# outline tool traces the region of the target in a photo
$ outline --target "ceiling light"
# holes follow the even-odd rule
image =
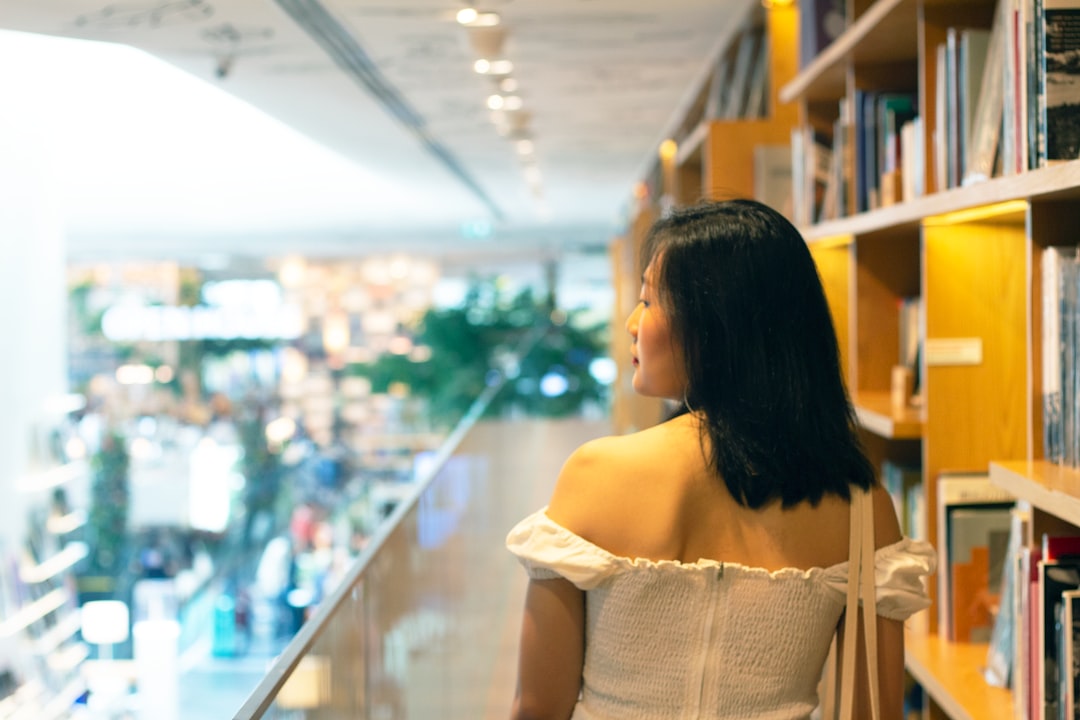
[[[522,155],[531,155],[534,151],[534,145],[532,141],[526,139],[517,141],[515,145],[517,152]]]
[[[507,110],[518,110],[522,108],[524,104],[522,99],[520,96],[512,95],[504,97],[504,102],[502,106]]]
[[[515,92],[518,89],[519,85],[518,81],[514,78],[506,77],[499,82],[499,88],[502,92],[511,93]]]
[[[493,27],[499,25],[501,21],[499,15],[494,12],[480,12],[471,7],[460,10],[456,15],[456,19],[459,24],[469,27]]]
[[[500,18],[498,14],[494,12],[485,12],[483,13],[479,13],[475,19],[470,25],[474,27],[492,27],[500,24]]]
[[[672,160],[676,156],[678,147],[676,142],[669,138],[662,142],[659,147],[659,154],[662,159],[667,160]]]
[[[513,63],[507,60],[495,60],[479,59],[474,64],[474,70],[479,74],[502,75],[506,75],[513,71]]]
[[[499,110],[503,108],[506,100],[500,95],[495,94],[488,97],[487,102],[488,109]]]

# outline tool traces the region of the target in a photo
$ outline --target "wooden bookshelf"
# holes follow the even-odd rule
[[[891,61],[903,61],[914,60],[916,53],[917,6],[915,0],[880,0],[872,5],[849,26],[847,30],[815,58],[811,63],[780,89],[779,99],[783,102],[837,100],[846,94],[846,62],[853,60],[878,65],[887,64]]]
[[[844,235],[861,235],[883,230],[918,229],[926,218],[976,210],[1000,203],[1037,201],[1080,200],[1080,160],[1030,171],[1022,174],[996,178],[967,187],[957,188],[925,196],[912,201],[802,228],[803,237],[809,241]]]
[[[905,634],[905,664],[910,673],[939,708],[955,720],[1013,720],[1013,695],[1007,690],[987,685],[981,673],[987,654],[987,645],[981,644],[948,642],[935,635],[908,630]]]
[[[924,420],[922,410],[910,406],[900,409],[893,407],[890,393],[865,391],[856,394],[854,401],[856,413],[860,426],[872,433],[886,439],[920,439],[923,434]]]
[[[1080,527],[1080,470],[1041,460],[1029,461],[995,462],[990,463],[990,479],[992,483],[1008,491],[1017,498],[1029,502],[1032,506]]]
[[[914,93],[921,121],[925,195],[800,228],[815,257],[835,321],[848,382],[872,462],[921,458],[925,522],[931,543],[937,545],[937,476],[944,471],[990,471],[991,481],[1040,511],[1041,521],[1080,526],[1080,472],[1037,460],[997,461],[1002,458],[1036,458],[1042,445],[1041,398],[1041,249],[1050,245],[1075,245],[1080,209],[1080,159],[947,190],[940,190],[933,138],[946,130],[937,126],[937,49],[952,28],[990,28],[994,0],[857,0],[846,5],[847,29],[780,89],[779,99],[798,105],[800,135],[852,156],[830,170],[830,191],[845,193],[847,213],[855,204],[855,148],[865,146],[855,106],[862,93]],[[988,686],[982,675],[986,646],[951,642],[935,635],[936,611],[928,615],[929,633],[907,633],[907,670],[929,693],[931,718],[1012,719],[1013,704],[1010,692]],[[918,296],[923,407],[894,412],[889,393],[891,367],[901,361],[897,304]],[[979,350],[968,357],[944,349],[952,345]],[[837,174],[846,180],[835,191]]]
[[[845,181],[828,187],[847,201],[845,212],[854,206],[856,128],[851,127],[857,93],[913,93],[922,120],[923,196],[800,228],[815,259],[834,320],[844,370],[871,463],[922,464],[924,523],[931,543],[937,545],[937,476],[945,471],[990,471],[991,481],[1054,519],[1080,528],[1080,473],[1037,460],[995,461],[1001,458],[1035,458],[1041,445],[1041,283],[1038,264],[1044,246],[1076,244],[1075,230],[1080,220],[1080,159],[942,191],[935,177],[934,135],[945,130],[936,126],[937,44],[944,42],[950,28],[990,28],[994,0],[857,0],[846,4],[847,29],[806,66],[781,79],[774,98],[780,106],[773,122],[783,124],[794,110],[796,136],[817,144],[792,168],[811,167],[820,147],[845,153],[844,161],[835,163]],[[1008,691],[988,686],[982,675],[987,646],[954,642],[935,636],[937,612],[927,615],[928,633],[907,633],[907,669],[931,697],[930,718],[1012,719],[1014,701]],[[754,123],[692,125],[676,162],[698,162],[706,191],[726,187],[746,195],[750,146],[772,141],[772,131]],[[917,296],[922,407],[893,410],[890,389],[893,366],[911,362],[901,353],[900,324]],[[793,36],[787,27],[769,28],[771,46],[788,48]],[[943,351],[950,344],[979,347],[974,359]],[[821,194],[823,182],[800,185],[807,195]]]

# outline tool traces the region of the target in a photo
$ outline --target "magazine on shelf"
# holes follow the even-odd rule
[[[1002,564],[1009,531],[1009,510],[1015,499],[1006,491],[992,484],[985,473],[951,473],[940,474],[937,479],[938,595],[938,632],[943,637],[954,640],[954,614],[958,603],[963,601],[961,629],[975,628],[989,636],[990,629],[986,606],[980,608],[979,593],[984,597],[990,594],[988,585],[991,576],[1000,578],[1000,567],[991,570],[990,559]],[[971,555],[972,548],[985,548],[977,551],[975,559]],[[954,526],[953,517],[959,517],[960,522]],[[954,584],[958,581],[964,584],[959,588]],[[954,568],[959,570],[958,576],[954,575]]]

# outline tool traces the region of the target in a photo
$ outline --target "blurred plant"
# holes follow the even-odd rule
[[[129,505],[129,456],[124,439],[117,431],[110,431],[103,437],[100,448],[91,458],[92,479],[91,500],[88,521],[88,538],[90,546],[88,574],[117,577],[125,566],[128,544],[127,526]]]
[[[428,310],[414,329],[414,343],[429,347],[431,357],[418,363],[403,355],[383,354],[372,363],[349,365],[346,373],[370,378],[373,392],[386,392],[392,383],[407,384],[412,395],[426,399],[433,420],[450,424],[459,420],[489,383],[495,370],[505,372],[509,383],[489,407],[488,414],[496,415],[515,409],[540,416],[563,416],[577,413],[588,402],[604,403],[608,388],[589,373],[592,360],[606,355],[607,324],[580,327],[577,322],[580,312],[552,310],[550,301],[537,299],[531,289],[507,299],[491,281],[472,285],[461,307]],[[515,349],[530,330],[549,328],[537,346],[521,359],[514,356]]]

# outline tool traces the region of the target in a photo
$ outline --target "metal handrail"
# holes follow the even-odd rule
[[[432,463],[428,464],[409,493],[380,525],[370,541],[360,553],[342,580],[302,626],[234,716],[232,720],[260,720],[275,701],[279,692],[344,602],[348,599],[379,553],[389,536],[393,534],[402,520],[414,507],[448,460],[506,383],[506,374],[499,369],[497,381],[489,384],[475,400],[436,453]],[[537,345],[550,328],[546,326],[531,330],[517,347],[517,355],[522,358]]]

